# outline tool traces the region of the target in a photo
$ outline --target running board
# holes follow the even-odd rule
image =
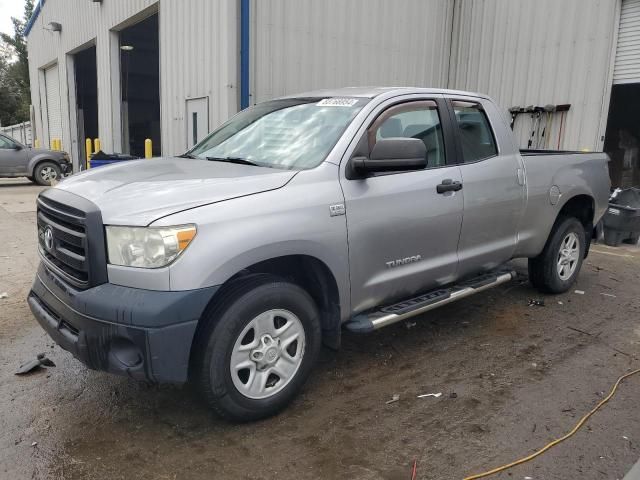
[[[437,308],[485,290],[510,281],[516,277],[516,271],[501,270],[478,276],[458,284],[432,291],[395,304],[357,315],[344,325],[347,330],[357,333],[367,333]]]

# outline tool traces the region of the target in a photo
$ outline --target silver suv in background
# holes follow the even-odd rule
[[[66,152],[53,150],[35,148],[29,147],[6,135],[0,133],[0,178],[26,177],[31,181],[41,185],[50,185],[63,176],[70,173],[72,169],[69,156]]]
[[[607,208],[610,186],[606,154],[519,150],[506,117],[488,96],[473,93],[423,88],[352,88],[308,93],[266,102],[240,112],[182,157],[133,161],[86,171],[42,192],[38,199],[38,229],[41,263],[27,302],[38,321],[60,345],[92,368],[155,382],[195,382],[213,408],[227,419],[252,420],[276,413],[293,398],[311,372],[322,343],[335,349],[340,345],[342,328],[364,334],[505,282],[515,275],[505,263],[514,258],[528,258],[531,284],[550,294],[569,290],[589,249],[593,228]]]

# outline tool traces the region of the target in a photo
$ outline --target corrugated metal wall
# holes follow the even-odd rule
[[[238,0],[188,0],[188,8],[184,0],[161,0],[160,5],[160,45],[162,132],[163,154],[173,154],[184,153],[187,149],[186,99],[208,97],[210,128],[216,127],[237,111],[239,91],[238,80]]]
[[[494,97],[502,107],[570,103],[562,149],[601,149],[613,69],[613,58],[621,0],[358,0],[253,0],[251,15],[251,104],[285,94],[320,88],[353,85],[411,85],[455,88],[485,92]],[[112,33],[154,9],[159,11],[160,37],[161,126],[163,154],[181,153],[186,147],[186,99],[207,97],[209,102],[209,124],[212,129],[238,109],[238,0],[160,0],[104,0],[100,3],[70,0],[48,0],[28,37],[33,103],[37,110],[43,106],[42,69],[58,63],[60,79],[63,148],[74,152],[75,106],[68,96],[73,82],[71,53],[93,42],[97,50],[99,126],[100,136],[105,150],[119,149],[119,105],[117,99],[117,51]],[[43,145],[50,143],[42,113],[36,115],[37,131]],[[523,115],[517,122],[521,145],[525,145],[529,119]],[[44,29],[52,20],[63,24],[61,34]],[[556,120],[552,137],[558,133]]]
[[[119,104],[114,94],[120,91],[113,85],[119,85],[117,48],[113,50],[114,32],[134,23],[153,11],[159,11],[160,28],[160,56],[161,122],[163,155],[184,152],[186,145],[186,122],[184,112],[187,97],[210,96],[210,125],[216,125],[237,110],[237,0],[189,0],[188,8],[183,0],[104,0],[100,3],[83,0],[47,0],[28,37],[29,66],[32,89],[32,102],[36,110],[36,130],[43,146],[50,141],[43,125],[46,121],[46,108],[40,84],[43,80],[42,69],[57,63],[59,70],[61,101],[61,116],[63,149],[78,153],[75,135],[75,105],[70,101],[69,86],[73,86],[73,74],[70,54],[91,43],[97,46],[99,133],[104,151],[120,150],[118,127],[120,115]],[[62,33],[47,30],[49,22],[62,23]]]
[[[446,86],[452,22],[453,2],[449,0],[253,0],[252,5],[252,74],[251,104],[278,96],[320,88],[372,85],[389,86]]]
[[[571,103],[571,108],[566,117],[566,130],[560,147],[566,149],[602,149],[604,132],[612,74],[612,55],[615,45],[620,2],[612,0],[457,0],[449,87],[488,93],[503,107]],[[517,130],[521,146],[526,146],[530,121],[529,115],[521,115],[517,122]],[[559,116],[555,120],[551,139],[557,140]]]
[[[49,0],[44,6],[28,37],[28,47],[30,74],[32,89],[32,102],[36,110],[36,131],[42,146],[49,145],[50,141],[47,128],[43,128],[43,115],[46,116],[46,100],[40,97],[41,91],[38,84],[44,79],[39,70],[57,62],[59,71],[61,100],[60,105],[63,149],[72,152],[77,150],[77,140],[71,131],[71,115],[75,115],[75,104],[70,109],[69,94],[69,79],[73,80],[73,71],[69,71],[69,65],[66,54],[89,42],[95,42],[98,74],[98,92],[99,134],[105,149],[113,149],[113,114],[111,95],[111,58],[109,46],[109,30],[129,18],[154,4],[154,0],[105,1],[101,4],[87,1],[65,0]],[[51,22],[59,22],[62,26],[62,32],[52,32],[47,25]]]

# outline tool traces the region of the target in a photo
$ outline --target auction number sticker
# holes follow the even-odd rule
[[[316,104],[317,106],[328,107],[350,107],[356,104],[359,100],[352,98],[327,98],[322,100]]]

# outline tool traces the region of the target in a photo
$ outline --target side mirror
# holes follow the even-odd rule
[[[374,146],[369,157],[355,157],[351,159],[353,169],[360,174],[380,172],[387,172],[410,171],[424,169],[427,165],[427,152],[425,144],[420,139],[408,138],[388,138],[378,140]]]
[[[14,145],[13,149],[17,151],[22,150],[23,148],[22,146],[18,144],[14,144]]]

